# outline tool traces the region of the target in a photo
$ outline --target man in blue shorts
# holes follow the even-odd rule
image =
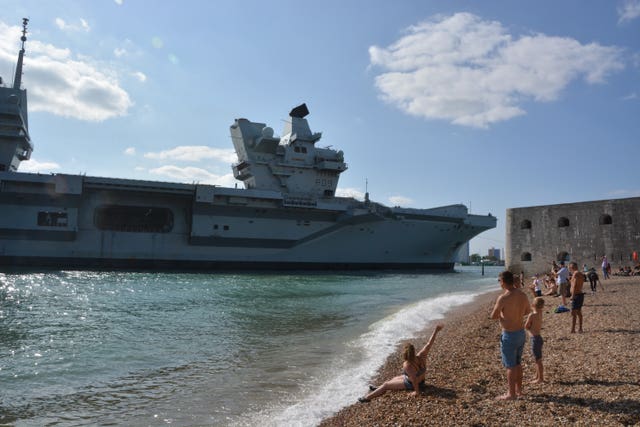
[[[579,333],[583,333],[583,321],[582,308],[584,301],[583,285],[585,280],[584,274],[578,270],[577,263],[571,261],[569,268],[572,274],[570,282],[571,282],[571,304],[572,324],[571,333],[576,333],[576,319],[579,319]]]
[[[519,289],[514,286],[513,274],[507,269],[499,274],[499,280],[501,287],[504,291],[498,298],[491,315],[491,319],[498,319],[502,328],[501,343],[502,362],[507,371],[508,392],[498,397],[499,400],[509,400],[523,395],[522,386],[522,370],[521,359],[526,337],[524,326],[524,317],[531,312],[528,297]]]

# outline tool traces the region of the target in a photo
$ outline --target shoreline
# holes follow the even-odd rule
[[[610,278],[603,281],[605,287],[592,296],[587,282],[584,288],[587,292],[583,309],[585,333],[570,335],[571,313],[553,313],[561,298],[545,296],[542,335],[544,339],[543,356],[546,384],[528,384],[535,376],[535,365],[527,342],[523,356],[524,386],[525,397],[512,401],[499,402],[494,398],[506,391],[506,375],[500,359],[499,344],[500,328],[497,321],[488,318],[500,289],[479,295],[473,302],[452,309],[441,322],[445,326],[436,340],[427,359],[427,391],[417,398],[406,392],[390,392],[366,404],[354,403],[322,421],[319,426],[404,425],[554,425],[560,423],[571,423],[579,425],[627,425],[640,424],[640,364],[638,360],[640,345],[640,276]],[[376,385],[400,373],[402,363],[400,351],[403,341],[370,381]],[[430,336],[436,322],[431,322],[411,343],[422,346]],[[367,384],[353,384],[366,394]]]

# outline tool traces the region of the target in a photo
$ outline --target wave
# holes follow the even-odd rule
[[[372,324],[367,332],[346,344],[345,351],[331,360],[325,371],[326,375],[312,378],[310,383],[303,386],[301,393],[290,402],[273,406],[233,423],[234,425],[303,426],[316,425],[342,408],[356,402],[358,397],[366,394],[368,382],[391,354],[396,351],[398,344],[403,340],[416,338],[429,324],[444,318],[451,309],[471,302],[480,295],[495,290],[495,286],[486,286],[471,292],[450,293],[423,300],[405,307]]]

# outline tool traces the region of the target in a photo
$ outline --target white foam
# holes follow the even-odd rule
[[[453,293],[423,300],[402,309],[371,325],[368,332],[349,343],[344,352],[329,362],[324,378],[315,378],[315,385],[311,384],[305,386],[302,394],[292,404],[266,409],[237,423],[238,425],[293,426],[307,426],[316,425],[321,421],[344,407],[356,402],[357,398],[366,394],[368,382],[402,340],[414,338],[431,322],[444,318],[445,314],[454,307],[469,303],[479,295],[491,291],[495,287],[489,287],[469,293]]]

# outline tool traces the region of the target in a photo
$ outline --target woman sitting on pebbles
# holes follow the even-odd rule
[[[403,374],[395,377],[385,382],[379,387],[370,386],[371,392],[364,397],[357,399],[362,403],[366,403],[390,390],[402,390],[413,391],[413,396],[419,396],[421,388],[425,387],[426,362],[426,358],[438,332],[444,327],[440,323],[435,329],[427,344],[416,354],[415,347],[411,344],[405,344],[403,352]]]

